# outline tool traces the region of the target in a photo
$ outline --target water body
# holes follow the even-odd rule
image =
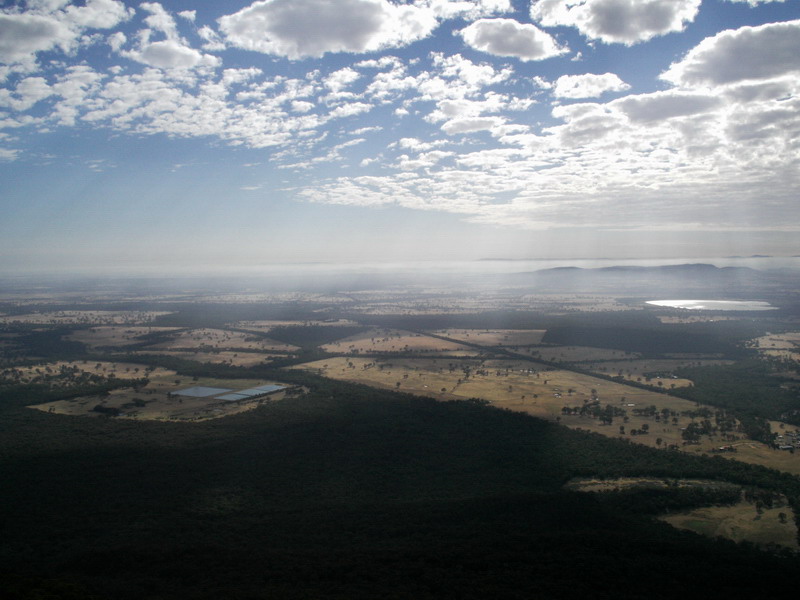
[[[764,301],[741,301],[719,300],[655,300],[645,302],[655,306],[693,310],[734,311],[757,311],[774,310],[777,308]]]

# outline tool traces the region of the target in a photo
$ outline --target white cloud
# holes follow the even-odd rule
[[[58,49],[67,53],[80,43],[94,41],[90,37],[82,41],[83,33],[88,29],[108,29],[129,18],[133,13],[133,9],[127,9],[122,3],[115,0],[88,0],[84,6],[70,6],[63,10],[64,2],[50,2],[28,3],[30,10],[26,12],[0,12],[0,62],[8,64],[22,64],[29,69],[33,68],[38,53]]]
[[[108,29],[133,16],[134,8],[126,8],[123,3],[116,0],[87,0],[84,6],[69,6],[65,12],[67,20],[81,29],[93,28],[100,29]]]
[[[721,102],[719,96],[690,93],[685,93],[671,90],[663,92],[630,96],[612,102],[610,106],[618,107],[631,120],[637,122],[649,122],[662,121],[677,117],[682,117],[704,113],[709,113],[720,106]]]
[[[177,13],[180,17],[188,21],[193,22],[196,20],[196,10],[184,10],[186,11],[181,11]]]
[[[149,27],[155,30],[160,31],[166,35],[167,39],[174,40],[179,39],[176,22],[170,14],[164,9],[162,5],[156,2],[144,2],[139,5],[142,9],[150,13],[144,20]]]
[[[490,130],[502,124],[505,121],[499,117],[467,117],[465,118],[455,118],[445,123],[441,128],[447,135],[454,135],[464,133],[470,133],[479,131]]]
[[[607,92],[616,92],[630,90],[630,85],[621,80],[617,75],[612,73],[596,74],[587,73],[579,75],[565,75],[560,77],[556,80],[553,92],[554,96],[562,98],[586,98],[597,97]]]
[[[459,32],[467,44],[476,49],[494,55],[516,57],[524,61],[541,60],[565,53],[567,49],[559,46],[555,39],[548,34],[533,25],[520,23],[512,19],[480,19]]]
[[[220,64],[220,60],[212,55],[204,54],[177,41],[170,39],[147,44],[138,51],[123,52],[123,55],[142,63],[155,67],[165,69],[189,69],[199,66],[208,66],[213,67]]]
[[[411,5],[396,5],[384,0],[261,0],[236,13],[219,18],[220,28],[229,44],[246,49],[296,59],[311,57],[320,57],[326,53],[345,52],[358,53],[403,46],[428,36],[439,23],[430,7]]]
[[[661,77],[675,84],[684,86],[728,84],[748,80],[763,80],[793,73],[800,73],[800,20],[796,20],[724,31],[705,39],[688,53],[684,59],[672,65]]]
[[[0,89],[0,106],[8,106],[18,111],[24,111],[30,108],[38,102],[52,95],[53,91],[44,78],[40,77],[27,77],[19,82],[12,95],[7,89]]]
[[[117,53],[123,47],[127,41],[127,38],[123,32],[118,31],[108,36],[107,41],[108,45]]]
[[[30,14],[0,14],[0,61],[7,63],[25,62],[31,60],[37,52],[50,50],[59,47],[66,52],[75,42],[76,34],[68,25],[49,16]]]
[[[339,92],[361,77],[361,74],[353,69],[347,67],[332,73],[324,79],[323,84],[333,92]]]
[[[505,13],[513,11],[510,0],[473,0],[469,1],[463,0],[429,0],[428,3],[431,8],[438,18],[445,19],[461,18],[468,19],[474,19],[492,15]]]
[[[562,26],[574,26],[584,35],[591,39],[599,39],[607,43],[620,43],[631,45],[672,32],[683,30],[686,23],[693,21],[702,0],[539,0],[532,3],[530,11],[532,19],[547,27]]]
[[[291,104],[291,111],[298,113],[304,113],[308,112],[313,109],[315,105],[311,102],[295,100]]]

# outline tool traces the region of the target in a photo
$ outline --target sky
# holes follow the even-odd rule
[[[800,255],[800,0],[311,0],[209,1],[29,0],[0,7],[0,270],[8,272],[80,269],[216,269],[302,262],[439,261],[491,258],[650,257],[673,258],[762,254]]]

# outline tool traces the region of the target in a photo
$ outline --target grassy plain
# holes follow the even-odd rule
[[[241,349],[267,351],[297,351],[297,347],[277,341],[249,335],[245,333],[220,329],[202,328],[198,329],[183,330],[168,339],[168,340],[149,346],[154,349],[169,350],[187,349],[196,350],[208,350]]]
[[[692,531],[712,538],[723,537],[737,542],[747,541],[761,545],[774,544],[797,550],[797,529],[794,523],[794,513],[788,505],[762,508],[760,515],[753,503],[744,502],[731,506],[716,506],[696,509],[691,511],[660,516],[661,520],[675,527]],[[783,519],[778,515],[785,514]]]
[[[417,352],[429,354],[439,353],[450,354],[454,352],[460,352],[464,355],[474,355],[478,353],[468,347],[458,343],[439,339],[434,337],[407,331],[390,329],[374,329],[367,332],[361,333],[321,346],[323,350],[333,353],[353,353],[358,354],[380,352]]]
[[[446,400],[451,399],[482,398],[497,407],[525,413],[561,423],[571,428],[586,430],[652,447],[665,448],[673,445],[686,452],[709,453],[722,446],[733,446],[737,451],[720,453],[720,456],[800,474],[800,455],[774,449],[737,433],[734,441],[721,435],[702,436],[698,444],[684,445],[683,429],[695,419],[685,414],[698,410],[701,406],[693,401],[565,370],[550,369],[529,361],[431,358],[378,359],[354,357],[334,357],[293,367],[332,378]],[[563,408],[578,409],[591,402],[594,396],[602,407],[609,405],[626,412],[627,421],[623,416],[615,416],[610,425],[588,414],[564,414]],[[654,405],[657,417],[634,413]],[[666,421],[660,414],[665,409],[671,412]]]
[[[497,330],[467,329],[446,329],[433,332],[437,335],[455,340],[459,340],[473,344],[488,346],[524,346],[540,344],[547,330],[515,330],[501,329]]]
[[[778,495],[771,507],[763,506],[757,508],[755,502],[746,500],[744,493],[740,502],[729,506],[714,506],[661,515],[659,519],[675,527],[692,531],[712,538],[723,537],[737,542],[746,541],[760,545],[775,544],[794,550],[798,549],[797,535],[798,531],[795,521],[795,514],[784,495]],[[669,480],[653,478],[621,478],[604,480],[594,479],[582,479],[570,481],[565,487],[576,491],[600,493],[632,489],[664,489],[675,486],[682,487],[713,487],[724,486],[729,487],[733,485],[709,480]]]
[[[145,377],[146,365],[125,362],[97,361],[55,361],[35,365],[10,367],[3,371],[3,375],[7,377],[18,377],[21,383],[31,383],[44,378],[50,379],[64,369],[107,378],[112,377],[119,379],[133,379]],[[152,376],[157,376],[167,373],[167,369],[155,368],[152,372]],[[65,385],[69,384],[69,380],[63,380]]]
[[[128,324],[145,324],[151,322],[158,316],[170,314],[164,311],[115,311],[93,310],[66,310],[64,311],[40,312],[18,315],[12,315],[0,316],[0,323],[13,324],[45,324],[49,325],[68,324],[117,325]]]
[[[779,334],[771,334],[757,338],[753,342],[753,347],[757,348],[761,354],[769,356],[800,361],[800,332],[796,331]]]
[[[249,367],[267,364],[273,359],[278,356],[283,357],[287,355],[281,354],[274,354],[258,352],[230,351],[223,350],[215,351],[185,350],[146,350],[138,351],[136,354],[171,356],[202,363],[223,364],[240,367]]]
[[[266,333],[276,327],[299,326],[325,326],[329,327],[346,326],[355,326],[359,324],[354,321],[343,319],[337,320],[308,320],[304,321],[296,320],[258,320],[240,321],[230,324],[230,328],[241,329],[261,333]]]

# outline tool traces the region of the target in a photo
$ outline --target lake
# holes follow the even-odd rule
[[[742,301],[720,300],[654,300],[645,302],[651,305],[672,308],[679,308],[691,310],[735,311],[756,311],[775,310],[776,308],[767,302],[761,301]]]

